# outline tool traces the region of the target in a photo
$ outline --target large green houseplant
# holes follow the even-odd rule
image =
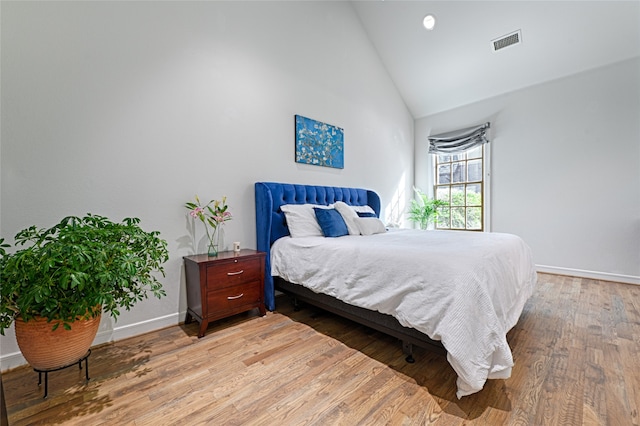
[[[432,221],[436,220],[439,214],[438,208],[449,205],[444,200],[433,199],[429,197],[419,189],[414,187],[414,191],[418,199],[411,199],[408,215],[410,220],[417,223],[420,229],[425,230]]]
[[[4,335],[5,330],[16,322],[16,336],[24,356],[28,360],[18,335],[18,322],[28,323],[46,320],[48,330],[72,330],[78,321],[98,318],[104,312],[117,319],[121,308],[128,310],[151,293],[159,298],[165,294],[157,274],[164,274],[163,263],[168,260],[167,244],[159,235],[158,231],[147,232],[142,229],[137,218],[127,218],[120,222],[114,222],[102,216],[89,214],[83,217],[67,216],[51,228],[42,229],[32,226],[21,231],[15,236],[16,250],[10,253],[4,239],[0,239],[0,334]]]

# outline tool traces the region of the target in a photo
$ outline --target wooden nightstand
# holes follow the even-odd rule
[[[238,253],[230,251],[220,253],[215,257],[210,257],[206,254],[187,256],[183,257],[185,264],[188,308],[185,323],[189,323],[194,319],[200,323],[198,337],[203,337],[210,321],[212,321],[250,310],[257,307],[261,316],[265,316],[264,290],[265,252],[243,249]]]

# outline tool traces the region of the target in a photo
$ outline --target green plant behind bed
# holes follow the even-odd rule
[[[414,187],[414,190],[417,196],[418,200],[412,198],[408,214],[411,221],[417,223],[420,229],[425,230],[431,222],[436,220],[439,214],[438,209],[440,207],[448,206],[448,203],[444,201],[430,198],[420,190]]]

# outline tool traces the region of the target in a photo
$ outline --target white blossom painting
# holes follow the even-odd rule
[[[344,132],[342,128],[331,125],[298,115],[295,115],[295,124],[296,162],[321,166],[344,169]]]

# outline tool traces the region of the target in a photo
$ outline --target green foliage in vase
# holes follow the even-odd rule
[[[76,319],[96,316],[102,311],[117,319],[120,307],[129,310],[138,302],[152,294],[159,298],[166,295],[158,278],[158,274],[164,275],[163,263],[168,260],[167,242],[160,238],[158,231],[146,232],[140,227],[138,218],[125,218],[120,224],[101,216],[89,214],[84,217],[68,216],[49,229],[42,229],[32,226],[21,231],[15,236],[16,247],[25,246],[12,253],[7,252],[9,245],[0,238],[0,335],[19,317],[27,321],[36,316],[44,317],[51,321],[57,320],[53,329],[61,322],[67,330]]]
[[[430,198],[420,190],[414,187],[414,191],[418,199],[411,199],[411,201],[408,214],[411,221],[417,223],[420,229],[426,230],[429,224],[437,218],[439,214],[438,209],[440,207],[446,206],[449,204],[444,201]]]

